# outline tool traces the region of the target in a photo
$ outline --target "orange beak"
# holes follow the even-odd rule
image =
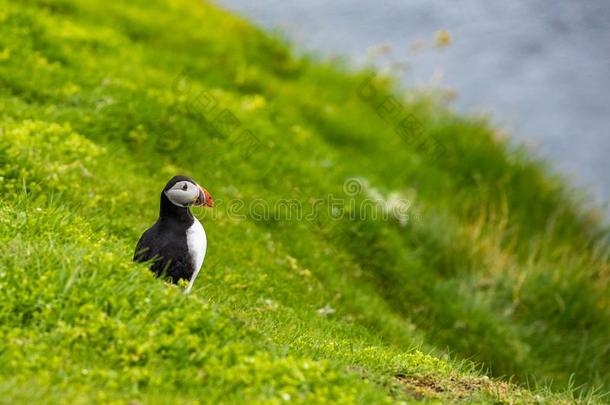
[[[214,203],[213,199],[208,191],[200,186],[199,187],[199,195],[196,200],[194,205],[197,206],[207,206],[211,208],[214,207]]]

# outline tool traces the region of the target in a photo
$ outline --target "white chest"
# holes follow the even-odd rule
[[[195,218],[193,223],[189,229],[188,227],[186,234],[189,253],[193,264],[194,273],[191,279],[191,283],[195,279],[203,263],[205,257],[207,246],[207,240],[205,232],[200,222]]]

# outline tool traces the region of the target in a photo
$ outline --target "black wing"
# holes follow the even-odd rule
[[[193,273],[193,267],[186,241],[186,237],[180,233],[169,231],[164,228],[162,232],[157,223],[142,235],[136,246],[133,260],[136,262],[151,262],[150,269],[158,276],[162,276],[170,279],[172,283],[177,283],[181,279],[190,280]]]
[[[153,249],[151,245],[151,242],[153,238],[154,230],[154,226],[142,234],[136,246],[133,259],[134,262],[146,262],[152,260],[154,257]]]

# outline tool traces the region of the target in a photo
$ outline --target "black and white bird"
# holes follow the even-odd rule
[[[161,193],[159,217],[155,224],[144,233],[137,244],[134,256],[134,262],[151,262],[150,268],[157,276],[161,276],[176,284],[180,279],[189,281],[186,293],[190,292],[194,282],[203,264],[207,247],[207,241],[205,232],[200,222],[191,213],[189,207],[194,206],[201,206],[214,207],[214,202],[208,191],[200,186],[193,180],[185,176],[175,176],[167,184]]]

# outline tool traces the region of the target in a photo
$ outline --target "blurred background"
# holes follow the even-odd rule
[[[421,1],[409,0],[338,0],[331,2],[319,0],[217,0],[218,4],[243,15],[265,28],[277,31],[303,51],[327,57],[342,56],[352,65],[359,66],[373,61],[382,69],[391,69],[408,87],[453,89],[456,95],[454,106],[462,113],[491,113],[495,125],[552,163],[554,168],[593,196],[596,204],[606,204],[610,196],[610,128],[610,3],[606,0],[568,1],[539,0],[491,2],[471,0],[450,1],[446,0]],[[438,30],[446,30],[450,38],[439,37]],[[439,41],[448,45],[439,47]]]

